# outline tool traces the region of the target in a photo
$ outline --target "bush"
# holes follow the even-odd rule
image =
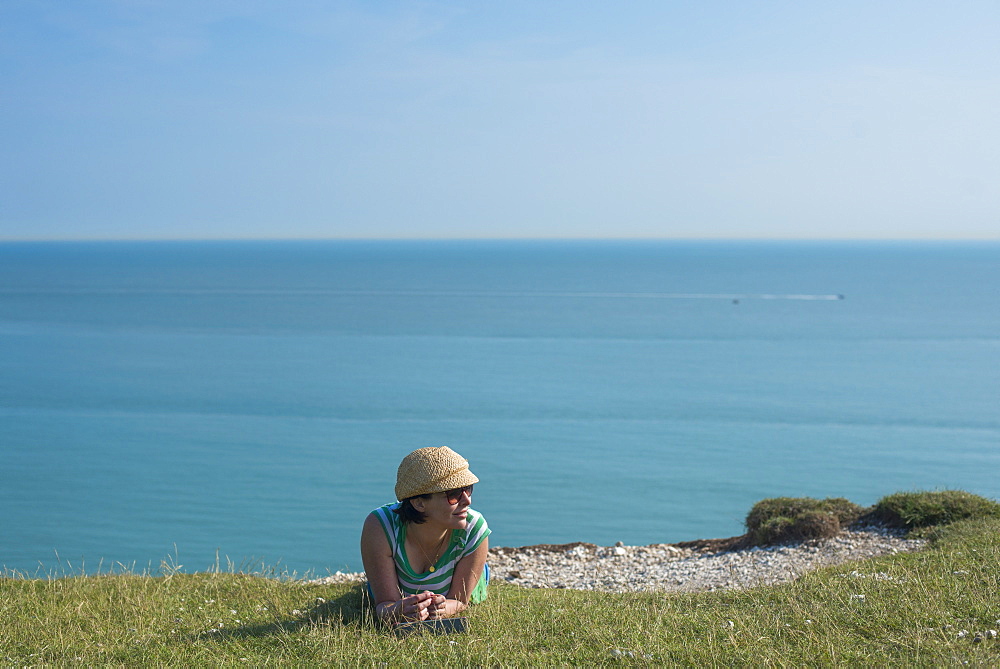
[[[843,527],[855,521],[863,511],[861,507],[843,498],[829,498],[821,500],[810,498],[769,498],[754,504],[746,519],[749,541],[758,546],[836,536]]]
[[[964,491],[950,490],[933,492],[925,491],[898,493],[883,498],[877,502],[872,513],[873,518],[889,526],[904,529],[911,529],[942,525],[965,519],[1000,518],[1000,503]]]

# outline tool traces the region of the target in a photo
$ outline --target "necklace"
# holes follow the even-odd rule
[[[416,542],[418,547],[429,564],[428,572],[432,573],[436,571],[435,564],[440,557],[441,547],[444,541],[449,536],[447,532],[436,544],[435,558],[431,561],[419,540]]]

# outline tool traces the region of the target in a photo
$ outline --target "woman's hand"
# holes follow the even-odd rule
[[[447,615],[446,599],[444,595],[438,595],[429,591],[425,591],[420,593],[407,596],[396,602],[382,602],[376,608],[378,615],[386,621],[391,619],[416,621],[441,618]]]
[[[450,609],[449,604],[455,603],[449,600],[443,595],[433,595],[431,602],[427,609],[428,613],[428,619],[439,619],[447,617],[453,613]]]
[[[404,619],[417,620],[423,620],[434,619],[440,616],[440,611],[443,607],[446,599],[444,595],[437,595],[429,591],[425,591],[420,593],[403,598],[401,612]]]

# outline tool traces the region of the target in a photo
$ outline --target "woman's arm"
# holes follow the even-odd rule
[[[438,607],[432,612],[431,617],[449,617],[459,614],[467,608],[470,596],[482,575],[488,553],[488,537],[483,539],[482,543],[471,553],[462,558],[456,565],[450,589],[443,607]]]
[[[444,597],[427,592],[403,597],[399,588],[391,548],[379,521],[375,514],[369,514],[364,523],[361,539],[361,551],[363,564],[374,598],[376,615],[383,621],[390,623],[402,620],[422,620],[440,615],[436,612],[442,605]]]

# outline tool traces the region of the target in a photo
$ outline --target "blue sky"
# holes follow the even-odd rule
[[[651,1],[355,2],[220,0],[4,0],[0,5],[0,239],[653,237],[657,238],[1000,238],[1000,2],[855,2]]]

